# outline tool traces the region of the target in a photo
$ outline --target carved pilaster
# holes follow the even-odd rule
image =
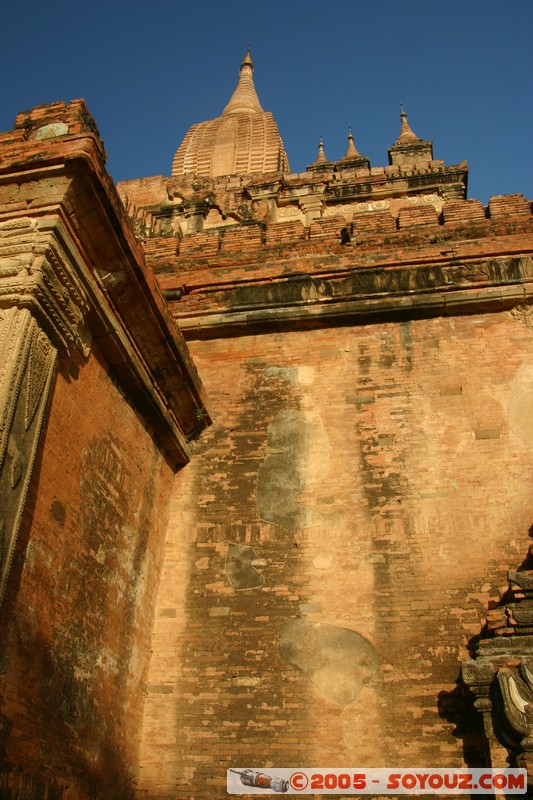
[[[322,213],[323,201],[322,195],[311,195],[299,198],[299,205],[305,215],[305,226],[309,227],[313,221],[320,218]]]
[[[41,432],[45,419],[59,348],[69,351],[76,347],[86,352],[83,334],[83,318],[88,306],[86,297],[73,271],[71,259],[54,228],[41,230],[37,221],[28,218],[0,224],[0,499],[0,603],[4,596]]]
[[[471,660],[462,664],[462,676],[466,686],[467,684],[475,697],[474,705],[478,712],[482,714],[485,735],[489,741],[494,738],[494,732],[492,724],[492,702],[490,696],[490,692],[495,673],[495,669],[490,662],[480,662]]]
[[[74,267],[75,256],[57,220],[40,220],[21,218],[0,224],[0,308],[18,307],[28,308],[46,330],[56,345],[70,352],[75,348],[88,352],[85,340],[84,317],[88,310],[88,301]]]
[[[57,357],[57,351],[28,309],[11,308],[0,312],[0,356],[2,367],[0,379],[0,495],[2,502],[0,513],[0,602],[3,598],[7,581],[45,414]]]
[[[187,233],[193,233],[202,231],[205,218],[209,210],[209,203],[207,199],[203,198],[198,200],[191,200],[183,203],[183,207],[187,221]]]

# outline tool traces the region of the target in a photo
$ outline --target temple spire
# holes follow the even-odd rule
[[[256,92],[253,79],[254,65],[249,46],[241,63],[237,87],[220,116],[191,126],[175,155],[172,168],[172,175],[194,174],[198,176],[215,177],[230,175],[248,175],[252,173],[286,173],[290,171],[288,161],[276,123],[271,113],[263,111]]]
[[[312,164],[307,167],[307,169],[312,171],[317,170],[322,170],[330,168],[331,166],[330,162],[327,159],[325,153],[324,145],[322,137],[320,137],[318,148],[318,152],[316,160]]]
[[[232,96],[221,115],[223,116],[236,113],[260,113],[263,111],[258,98],[253,80],[253,74],[254,66],[249,46],[247,52],[240,66],[240,72],[237,86]]]
[[[354,143],[354,139],[351,128],[350,126],[348,137],[348,146],[347,151],[343,159],[344,160],[348,160],[359,159],[363,157],[361,155],[357,150]]]
[[[418,141],[418,138],[411,128],[408,122],[408,117],[404,110],[403,104],[400,104],[401,113],[400,115],[401,125],[401,129],[398,137],[395,143],[403,143],[407,142]]]
[[[409,125],[407,115],[401,103],[400,110],[401,130],[392,147],[388,149],[389,157],[389,164],[400,167],[418,165],[418,168],[425,168],[429,165],[433,158],[432,151],[432,142],[427,140],[423,140],[415,134]]]
[[[324,145],[322,137],[320,137],[320,139],[318,147],[318,153],[317,158],[315,164],[323,163],[327,161],[325,154]]]
[[[251,57],[251,46],[249,42],[248,45],[247,52],[242,62],[241,63],[241,71],[243,67],[243,66],[247,65],[251,67],[253,73],[254,66],[253,61]]]

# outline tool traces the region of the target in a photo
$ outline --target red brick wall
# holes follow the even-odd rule
[[[527,410],[533,394],[533,332],[527,316],[508,313],[278,334],[190,343],[200,374],[213,401],[215,423],[196,444],[191,464],[176,477],[164,569],[158,599],[145,720],[139,796],[162,800],[224,798],[227,767],[479,766],[482,758],[476,718],[456,684],[471,639],[480,633],[489,602],[501,598],[507,568],[518,566],[526,556],[532,515],[533,429]],[[256,588],[235,589],[227,570],[238,584],[243,575],[257,584]],[[253,556],[262,561],[263,585],[248,563]]]
[[[129,798],[135,773],[142,720],[142,680],[147,661],[156,585],[160,568],[167,512],[166,500],[172,473],[128,402],[108,377],[107,368],[94,354],[85,362],[61,363],[53,393],[50,414],[36,466],[1,620],[4,637],[1,645],[2,693],[7,699],[1,708],[0,761],[0,796],[33,800],[76,800]]]

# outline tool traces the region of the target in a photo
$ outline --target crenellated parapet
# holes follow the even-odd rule
[[[391,247],[419,238],[421,244],[432,239],[437,243],[454,239],[501,235],[510,231],[527,232],[530,228],[532,214],[531,203],[521,195],[493,196],[486,207],[477,199],[448,200],[439,204],[440,211],[427,199],[417,201],[406,198],[395,198],[384,208],[367,203],[351,208],[331,208],[323,215],[310,220],[308,225],[301,219],[273,220],[251,218],[237,222],[226,219],[216,225],[204,224],[201,230],[162,234],[160,224],[156,233],[141,235],[146,252],[157,250],[172,252],[185,259],[193,256],[200,259],[206,259],[234,248],[230,243],[239,241],[239,250],[257,250],[282,244],[300,247],[302,241],[327,241],[330,245],[347,244],[359,250],[372,246]],[[198,204],[195,211],[209,220],[209,212],[205,205]],[[162,212],[150,212],[150,220],[163,218]],[[349,237],[343,242],[342,229],[348,228]],[[305,205],[305,199],[299,198],[299,204]],[[166,237],[171,240],[166,246],[163,241]],[[190,215],[191,204],[186,208]]]
[[[240,178],[232,178],[235,189],[229,194],[235,208],[253,209],[247,220],[222,219],[217,207],[206,211],[201,229],[180,231],[144,238],[145,254],[186,337],[207,337],[223,332],[273,327],[321,325],[335,321],[372,319],[380,315],[423,316],[470,312],[481,303],[496,311],[531,302],[532,290],[533,219],[530,202],[520,195],[494,196],[486,207],[476,199],[447,199],[433,195],[402,194],[382,200],[327,205],[327,185],[305,175],[258,182],[235,195]],[[262,218],[254,217],[255,204],[262,204]],[[322,208],[321,214],[312,213],[313,201]],[[179,223],[179,210],[172,219]],[[155,206],[150,213],[161,214]]]
[[[151,225],[145,228],[143,239],[154,235],[172,235],[180,239],[186,235],[228,226],[254,222],[272,225],[299,220],[307,229],[316,220],[342,215],[349,223],[361,215],[376,211],[388,212],[397,226],[401,207],[423,205],[432,206],[439,215],[445,203],[465,197],[468,169],[465,161],[449,168],[436,161],[421,168],[409,165],[374,168],[355,166],[341,162],[322,171],[310,170],[306,174],[227,176],[217,178],[193,177],[187,175],[168,178],[141,179],[119,183],[118,188],[129,214],[136,223],[149,217]]]

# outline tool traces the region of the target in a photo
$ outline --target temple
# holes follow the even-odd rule
[[[227,769],[265,771],[304,768],[524,768],[533,787],[533,563],[529,550],[533,464],[533,218],[531,201],[519,194],[491,197],[487,205],[467,197],[468,164],[446,165],[416,123],[416,108],[391,118],[391,145],[379,167],[358,150],[361,130],[348,130],[345,156],[330,162],[327,143],[318,137],[317,159],[302,173],[292,173],[275,118],[260,105],[248,49],[233,92],[217,119],[194,123],[169,158],[169,174],[113,183],[98,130],[83,101],[57,102],[17,114],[13,130],[0,134],[0,598],[0,797],[11,800],[210,800],[227,797]]]

